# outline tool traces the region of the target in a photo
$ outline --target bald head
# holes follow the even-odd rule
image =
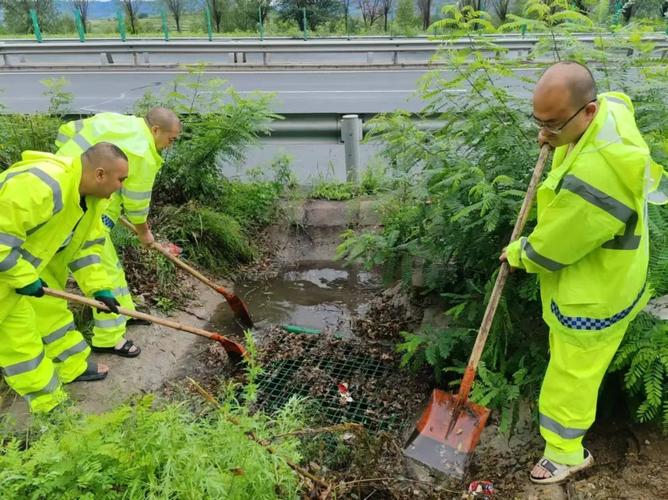
[[[82,178],[80,184],[80,195],[85,196],[92,196],[100,198],[109,198],[113,193],[121,188],[122,182],[128,177],[128,158],[120,148],[113,144],[105,142],[99,142],[88,149],[81,155],[82,167]]]
[[[561,99],[568,98],[573,106],[579,107],[585,103],[595,99],[597,94],[595,81],[591,72],[587,67],[579,63],[571,61],[565,61],[553,65],[546,70],[537,83],[534,95],[541,93],[556,93],[561,95]]]
[[[118,147],[111,143],[105,142],[101,142],[94,145],[85,151],[82,156],[82,163],[85,168],[89,167],[102,166],[115,162],[117,160],[122,160],[127,163],[128,159],[125,153]]]
[[[547,142],[554,147],[576,143],[584,133],[593,119],[598,109],[596,84],[592,75],[588,68],[576,62],[567,61],[558,63],[548,68],[543,74],[539,80],[534,91],[533,102],[534,118],[541,129],[539,136],[541,142]]]
[[[147,112],[145,119],[153,136],[156,149],[160,151],[168,147],[177,139],[181,132],[181,124],[177,115],[170,109],[162,107],[155,107]]]
[[[154,107],[147,112],[146,120],[150,126],[158,126],[164,129],[169,129],[177,127],[180,127],[180,121],[177,115],[170,109],[162,107]]]

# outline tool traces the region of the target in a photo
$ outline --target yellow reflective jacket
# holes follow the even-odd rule
[[[73,231],[61,246],[52,260],[48,264],[49,271],[57,278],[60,283],[65,283],[70,271],[84,294],[91,296],[97,291],[112,289],[113,285],[102,263],[102,253],[107,233],[102,217],[108,205],[108,200],[87,196],[85,200],[86,204],[86,210]]]
[[[57,154],[68,156],[77,156],[94,144],[101,142],[109,142],[116,145],[127,155],[129,162],[129,174],[120,191],[112,195],[105,214],[107,223],[110,227],[115,224],[122,212],[134,224],[145,223],[148,217],[153,186],[156,176],[164,161],[156,149],[154,140],[149,128],[143,118],[105,112],[83,120],[71,121],[61,126],[55,144],[59,148]]]
[[[636,126],[632,102],[624,93],[609,92],[598,96],[599,111],[585,133],[569,153],[567,145],[555,149],[552,167],[537,193],[538,220],[534,231],[528,236],[511,243],[506,250],[509,264],[539,275],[544,318],[549,327],[579,330],[600,330],[628,323],[647,302],[650,294],[646,283],[649,255],[647,205],[649,193],[656,190],[662,178],[663,168],[652,161],[648,147]]]
[[[27,285],[37,280],[40,272],[51,261],[58,251],[67,241],[84,214],[80,204],[79,188],[82,171],[80,158],[61,157],[41,152],[27,151],[22,154],[22,160],[0,174],[0,318],[7,312],[2,310],[3,299],[16,289]],[[82,280],[84,292],[88,288],[91,292],[110,287],[98,254],[97,262],[87,269],[88,275]],[[78,258],[90,258],[93,247],[76,249],[72,247],[64,265],[76,263]],[[87,197],[88,207],[94,206],[98,213],[102,211],[106,201]],[[97,232],[104,231],[97,216]]]

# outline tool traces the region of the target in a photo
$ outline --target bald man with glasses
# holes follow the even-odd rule
[[[649,300],[650,292],[646,281],[649,257],[647,202],[666,202],[661,190],[664,169],[652,160],[649,149],[636,126],[633,104],[627,95],[616,92],[597,94],[595,81],[589,69],[575,62],[561,62],[548,68],[537,83],[533,98],[533,119],[539,129],[538,140],[555,148],[551,170],[537,192],[538,222],[531,234],[511,243],[500,257],[511,265],[539,276],[544,320],[549,328],[550,359],[539,397],[540,432],[546,443],[543,455],[530,473],[531,481],[541,484],[558,483],[593,464],[592,454],[583,447],[582,440],[595,418],[598,392],[604,375],[623,338],[628,325]]]

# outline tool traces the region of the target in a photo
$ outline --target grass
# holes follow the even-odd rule
[[[270,417],[261,412],[252,413],[248,410],[254,399],[255,378],[261,369],[254,360],[256,350],[249,332],[245,342],[250,354],[247,367],[248,384],[242,388],[232,383],[222,386],[217,398],[193,381],[187,386],[175,386],[171,402],[147,396],[99,415],[82,415],[75,406],[63,404],[47,415],[35,416],[24,433],[14,434],[8,416],[0,421],[4,438],[0,443],[0,491],[3,499],[46,498],[82,499],[209,498],[298,499],[303,485],[291,467],[301,459],[300,442],[294,433],[303,428],[307,416],[306,405],[295,398]]]
[[[192,202],[179,207],[173,206],[161,207],[156,225],[160,227],[160,232],[170,241],[182,247],[187,258],[214,272],[227,270],[237,265],[251,262],[257,254],[237,219],[227,213]]]

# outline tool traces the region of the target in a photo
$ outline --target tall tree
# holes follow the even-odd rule
[[[415,10],[413,0],[398,0],[398,4],[395,16],[395,22],[404,33],[405,35],[407,30],[414,30],[416,22]]]
[[[498,18],[501,23],[505,22],[507,17],[511,2],[511,0],[489,0],[491,5],[492,9]]]
[[[186,0],[163,0],[163,2],[174,18],[176,26],[177,32],[181,32],[181,18],[185,10]]]
[[[338,0],[277,0],[274,4],[279,15],[282,19],[289,20],[287,19],[296,20],[300,29],[304,30],[303,21],[303,9],[306,8],[306,20],[310,29],[316,29],[318,25],[337,18],[340,14],[340,5]]]
[[[79,13],[83,27],[85,33],[88,29],[88,18],[89,0],[70,0],[69,4],[71,4],[74,11]]]
[[[225,11],[225,16],[223,25],[223,30],[228,26],[233,29],[237,29],[245,31],[251,31],[257,29],[259,20],[265,24],[270,7],[268,1],[264,0],[234,0],[232,6],[228,5]]]
[[[486,4],[487,0],[459,0],[457,3],[460,9],[467,6],[472,7],[476,11],[481,11],[485,9]]]
[[[120,0],[123,6],[126,14],[126,17],[129,22],[130,26],[130,30],[132,34],[137,34],[138,30],[138,21],[139,11],[141,4],[141,0]]]
[[[432,0],[417,0],[417,7],[420,14],[420,17],[422,21],[422,28],[427,29],[431,23],[431,18]]]
[[[353,0],[341,0],[342,5],[344,9],[344,17],[345,27],[347,28],[348,26],[350,9],[351,1]]]
[[[7,30],[13,33],[33,33],[33,26],[29,14],[30,9],[34,9],[38,17],[41,29],[47,31],[56,22],[56,10],[53,0],[0,0],[0,7],[2,7],[4,18],[4,24]]]
[[[389,13],[392,7],[392,4],[393,0],[381,0],[381,4],[384,22],[384,31],[387,32],[388,30]]]
[[[208,6],[212,21],[215,27],[216,32],[219,33],[221,32],[221,27],[223,19],[223,14],[225,7],[224,0],[205,0]]]
[[[357,3],[360,10],[365,27],[369,27],[373,26],[374,22],[381,16],[381,0],[357,0]]]

